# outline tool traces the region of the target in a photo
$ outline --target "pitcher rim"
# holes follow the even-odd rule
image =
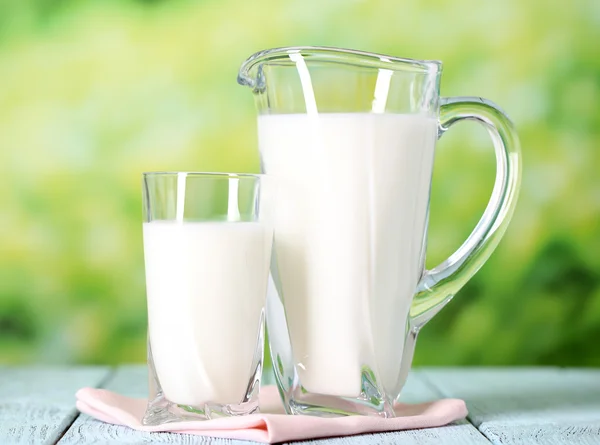
[[[345,57],[352,59],[353,57],[366,59],[368,62],[364,64],[373,67],[401,71],[403,70],[393,64],[403,64],[405,69],[408,64],[414,71],[426,74],[439,74],[442,69],[442,62],[438,60],[414,59],[392,56],[379,53],[344,48],[323,46],[293,46],[289,47],[280,47],[263,50],[254,53],[243,62],[239,70],[238,77],[238,81],[241,85],[254,86],[249,72],[259,63],[264,63],[282,58],[294,54],[317,56],[324,54],[332,55],[337,54],[340,60],[334,58],[329,61],[334,62],[345,62],[341,60]],[[349,60],[345,63],[352,64],[352,60]],[[355,65],[361,65],[356,60]]]

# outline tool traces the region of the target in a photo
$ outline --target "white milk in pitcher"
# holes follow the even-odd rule
[[[237,222],[227,223],[154,221],[143,225],[148,308],[149,335],[155,371],[165,396],[172,403],[200,406],[207,402],[226,404],[239,404],[246,391],[251,376],[253,359],[257,346],[261,315],[265,301],[271,248],[272,230],[259,222]]]
[[[408,311],[424,266],[424,243],[437,123],[435,119],[416,115],[331,113],[315,115],[264,115],[259,117],[259,142],[264,170],[277,180],[274,233],[279,286],[284,301],[295,363],[302,384],[308,392],[350,397],[359,396],[363,367],[369,367],[387,390],[397,387]]]

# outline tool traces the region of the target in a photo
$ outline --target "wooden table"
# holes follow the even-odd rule
[[[468,445],[473,444],[600,444],[600,370],[545,368],[424,368],[413,371],[403,394],[404,402],[424,401],[442,397],[458,397],[467,401],[470,413],[468,419],[445,427],[392,433],[374,434],[296,443],[317,445],[404,444]],[[136,397],[145,397],[147,381],[145,366],[129,365],[114,369],[107,367],[0,367],[0,444],[55,444],[119,443],[128,444],[157,443],[167,444],[246,445],[251,442],[204,438],[199,436],[159,433],[140,433],[124,427],[105,424],[78,413],[74,405],[74,394],[78,388],[85,386],[102,387]]]

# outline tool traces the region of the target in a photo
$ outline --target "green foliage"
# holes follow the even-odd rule
[[[422,331],[416,359],[417,364],[529,364],[600,365],[600,264],[598,226],[600,187],[597,179],[600,165],[600,56],[600,2],[580,0],[549,5],[541,0],[482,3],[474,0],[453,2],[329,1],[154,1],[0,0],[0,204],[0,362],[48,362],[112,363],[145,360],[146,323],[141,232],[140,172],[152,170],[257,171],[255,116],[251,94],[234,81],[242,59],[260,49],[298,44],[352,47],[407,57],[444,60],[445,70],[442,83],[443,95],[480,95],[500,103],[517,124],[523,147],[524,177],[521,198],[510,230],[491,260],[444,311]],[[430,268],[444,259],[467,237],[486,204],[493,183],[494,159],[486,133],[475,126],[463,125],[447,133],[439,143],[434,176],[428,258]]]

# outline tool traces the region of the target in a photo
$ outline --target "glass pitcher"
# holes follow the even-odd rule
[[[478,97],[440,98],[439,91],[441,62],[412,60],[345,49],[317,47],[292,47],[267,50],[254,54],[242,64],[237,82],[252,89],[258,111],[258,131],[262,170],[274,178],[278,189],[270,199],[274,200],[274,245],[271,273],[275,289],[267,301],[267,324],[275,377],[288,413],[331,416],[358,414],[391,417],[410,368],[419,330],[452,299],[488,258],[504,234],[516,204],[521,168],[519,142],[509,118],[494,103]],[[453,123],[471,119],[483,125],[491,136],[497,160],[497,173],[492,195],[483,216],[464,244],[444,262],[430,271],[425,269],[426,234],[435,142]]]

